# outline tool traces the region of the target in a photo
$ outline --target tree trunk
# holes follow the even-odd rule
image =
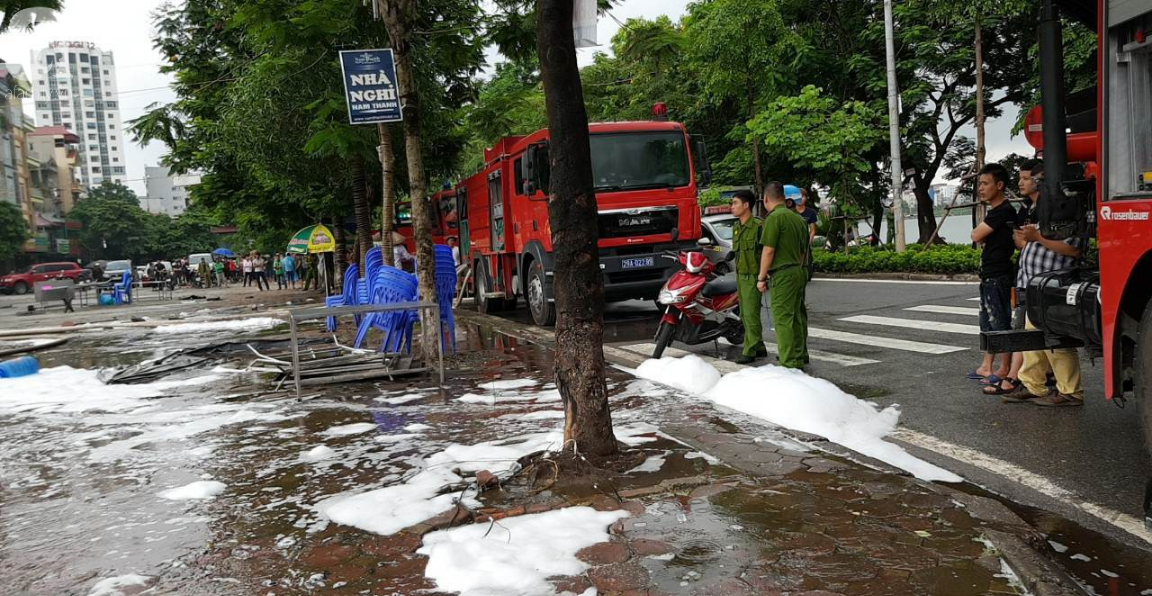
[[[556,380],[565,408],[565,448],[574,448],[584,455],[607,456],[617,452],[607,395],[603,346],[603,277],[599,267],[598,248],[597,206],[593,186],[587,119],[573,38],[573,0],[537,0],[537,46],[550,135],[550,156],[551,171],[548,208],[553,243],[555,300],[557,309],[556,336]]]
[[[386,124],[378,124],[379,148],[379,154],[382,167],[382,226],[381,236],[383,257],[385,265],[394,266],[394,261],[392,235],[394,229],[395,213],[395,182],[394,157],[390,130]]]
[[[979,172],[985,164],[986,152],[985,125],[986,118],[983,67],[982,38],[982,29],[979,16],[974,20],[975,34],[975,83],[976,105],[975,123],[976,135],[976,146],[975,171]],[[975,219],[973,225],[983,220],[986,209],[984,203],[978,203],[974,210]]]
[[[343,218],[339,216],[333,216],[333,223],[332,230],[334,237],[335,249],[334,256],[334,281],[338,287],[342,290],[344,274],[347,264],[347,236],[343,224]],[[318,284],[323,279],[319,270],[316,272]],[[319,266],[324,266],[323,260],[321,260]]]
[[[759,139],[753,134],[752,145],[754,172],[755,192],[757,197],[761,197],[764,190],[764,186]],[[751,120],[755,115],[754,98],[750,90],[747,96],[747,106],[748,112],[747,117]],[[752,89],[750,83],[748,89]],[[763,214],[766,218],[767,213]]]
[[[403,108],[405,144],[416,249],[418,288],[422,300],[433,301],[437,298],[435,282],[435,263],[432,233],[432,218],[422,153],[422,133],[418,89],[415,79],[409,23],[416,16],[417,0],[380,0],[382,16],[391,39],[396,62],[397,83]],[[421,351],[426,363],[430,363],[436,358],[440,333],[440,322],[421,310],[421,326],[422,332]]]
[[[936,222],[934,212],[934,206],[930,195],[929,194],[930,178],[915,178],[913,190],[917,204],[917,220],[919,232],[919,237],[918,242],[922,244],[927,242],[933,235],[936,230]]]
[[[371,235],[371,208],[369,203],[365,167],[363,160],[359,158],[354,158],[351,165],[352,169],[352,190],[357,234],[355,251],[359,277],[362,279],[366,277],[366,270],[364,266],[366,255],[372,246]]]

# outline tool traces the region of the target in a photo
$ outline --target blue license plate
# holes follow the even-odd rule
[[[654,257],[646,257],[640,258],[621,259],[621,269],[630,269],[647,267],[651,267],[655,265]]]

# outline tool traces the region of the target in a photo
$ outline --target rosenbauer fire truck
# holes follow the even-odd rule
[[[598,208],[599,250],[607,300],[654,299],[663,283],[679,265],[675,261],[660,258],[663,253],[695,246],[701,234],[697,179],[706,185],[709,174],[703,142],[689,136],[683,124],[656,120],[632,122],[592,123],[589,128],[593,176]],[[472,266],[477,305],[481,313],[513,308],[520,297],[525,297],[534,322],[544,327],[555,322],[552,243],[547,204],[548,156],[549,131],[541,130],[526,136],[507,136],[485,151],[485,167],[456,186],[461,252]],[[663,110],[659,106],[654,111],[658,118]]]
[[[1062,346],[1084,347],[1091,357],[1102,357],[1104,365],[1104,396],[1122,405],[1129,394],[1137,401],[1147,446],[1152,454],[1152,3],[1148,0],[1040,0],[1039,46],[1042,104],[1026,118],[1027,138],[1044,156],[1045,178],[1038,210],[1042,235],[1055,240],[1078,235],[1097,239],[1099,265],[1084,261],[1073,269],[1036,276],[1027,287],[1027,314],[1040,331],[985,333],[981,341],[990,352],[1010,352]],[[1061,13],[1098,31],[1098,87],[1065,96],[1063,80]],[[1148,480],[1144,505],[1147,525],[1152,529],[1152,482]]]

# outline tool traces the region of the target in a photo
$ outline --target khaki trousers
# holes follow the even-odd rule
[[[1083,399],[1083,391],[1079,356],[1076,348],[1066,349],[1032,351],[1023,353],[1023,364],[1019,374],[1019,379],[1033,395],[1042,396],[1047,395],[1046,377],[1049,370],[1054,374],[1057,384],[1057,390],[1061,393],[1079,399]],[[1025,325],[1025,329],[1037,329],[1028,318]]]

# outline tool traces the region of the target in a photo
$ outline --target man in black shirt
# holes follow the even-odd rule
[[[980,297],[981,301],[980,322],[981,331],[1006,331],[1011,329],[1011,292],[1014,284],[1015,270],[1012,257],[1016,247],[1013,236],[1016,225],[1017,212],[1006,199],[1005,191],[1008,180],[1008,171],[998,163],[990,163],[981,169],[978,181],[978,194],[981,201],[987,203],[988,209],[985,220],[972,231],[971,238],[973,242],[984,243],[980,271]],[[1010,373],[1011,353],[1003,354],[1000,367],[994,371],[994,354],[984,354],[982,363],[969,377],[984,380],[991,384],[996,384]]]

